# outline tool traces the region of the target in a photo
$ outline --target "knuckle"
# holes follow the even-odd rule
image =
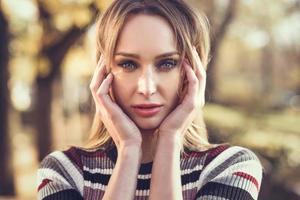
[[[96,91],[97,88],[96,87],[92,82],[89,86],[89,87],[92,92]]]
[[[193,101],[190,105],[191,106],[190,109],[193,110],[197,107],[197,102]]]
[[[96,96],[98,100],[98,101],[100,104],[104,104],[104,100],[105,102],[104,98],[105,100],[104,95],[105,94],[100,93],[102,92],[97,92]]]
[[[205,102],[202,101],[200,105],[201,109],[203,106],[204,108]]]
[[[100,89],[96,91],[96,96],[101,99],[103,99],[104,95],[104,94]]]
[[[100,108],[97,108],[96,110],[96,114],[100,117],[104,116],[103,115],[103,114]]]
[[[189,112],[193,111],[195,108],[196,107],[195,102],[191,102],[189,103],[188,103],[186,107],[186,111]]]
[[[189,82],[193,85],[196,85],[198,82],[199,81],[195,78],[194,78]]]
[[[199,106],[202,108],[205,104],[205,96],[202,96],[200,101],[199,102]]]
[[[93,90],[93,85],[91,84],[90,83],[89,88],[92,92]]]
[[[206,74],[204,73],[200,73],[199,77],[201,78],[199,79],[203,79],[201,80],[206,79]]]
[[[108,117],[112,122],[116,122],[118,117],[116,113],[114,112],[110,112],[109,114],[108,112]]]

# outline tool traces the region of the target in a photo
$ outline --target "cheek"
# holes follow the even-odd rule
[[[180,75],[179,71],[177,70],[167,75],[165,75],[159,79],[164,80],[161,85],[161,86],[163,89],[167,99],[170,103],[172,105],[177,103],[178,97],[178,90],[181,82]]]
[[[115,98],[117,102],[118,103],[122,105],[123,105],[124,102],[129,99],[132,95],[133,86],[134,82],[132,81],[128,81],[128,79],[123,77],[124,76],[115,76],[113,81],[112,88],[114,95]]]

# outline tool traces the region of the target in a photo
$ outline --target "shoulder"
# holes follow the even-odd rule
[[[76,147],[70,147],[70,148],[64,151],[55,151],[47,155],[42,161],[40,165],[40,168],[46,168],[55,170],[60,171],[66,170],[72,168],[76,167],[79,172],[82,165],[81,164],[81,157]]]
[[[240,162],[254,161],[260,164],[260,162],[258,158],[255,153],[251,150],[247,148],[239,146],[223,145],[213,149],[209,152],[208,153],[205,163],[205,165],[216,165],[221,164],[228,165]]]
[[[247,148],[239,146],[229,146],[221,151],[216,151],[212,150],[207,156],[204,168],[199,179],[199,195],[206,195],[212,192],[212,190],[216,191],[220,190],[231,191],[229,194],[229,192],[224,195],[230,199],[235,195],[241,195],[247,199],[257,199],[258,193],[260,189],[261,182],[263,169],[261,164],[258,158],[255,153],[251,150]]]
[[[75,194],[83,194],[83,180],[82,171],[80,165],[80,160],[77,153],[75,153],[76,149],[74,146],[65,151],[55,151],[46,156],[42,161],[37,172],[37,185],[38,195],[40,199],[42,199],[47,196],[52,195],[65,195],[70,192]]]
[[[88,157],[99,156],[103,156],[105,152],[101,149],[94,149],[86,150],[82,148],[73,146],[63,151],[55,151],[47,155],[42,161],[37,171],[37,183],[38,199],[50,198],[67,199],[82,199],[84,183],[83,172],[83,160]]]
[[[211,178],[210,176],[213,174],[228,173],[232,173],[237,176],[243,176],[250,175],[256,177],[257,185],[259,185],[258,182],[260,182],[262,178],[262,174],[263,168],[259,159],[255,153],[251,150],[247,148],[239,146],[227,146],[227,148],[220,151],[213,151],[210,153],[208,155],[205,162],[204,173],[202,174],[209,176],[206,178]]]
[[[75,167],[80,174],[83,168],[83,162],[84,158],[91,157],[97,157],[106,156],[106,154],[105,150],[101,148],[89,149],[85,149],[80,147],[72,146],[67,149],[62,151],[55,151],[47,155],[42,161],[40,165],[40,168],[50,168],[50,169],[54,168],[58,170],[66,170],[68,171],[73,169]]]
[[[66,168],[70,166],[70,165],[82,170],[83,165],[82,160],[87,157],[97,157],[106,156],[106,152],[104,148],[85,149],[81,147],[72,146],[67,149],[62,151],[55,151],[46,156],[41,163],[41,166],[50,165],[48,164],[53,164],[57,165],[58,164],[62,167]]]

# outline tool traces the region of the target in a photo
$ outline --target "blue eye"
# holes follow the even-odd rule
[[[176,67],[177,65],[177,61],[173,59],[167,59],[160,61],[157,65],[157,69],[161,71],[168,71]],[[138,68],[137,64],[134,62],[130,60],[126,60],[117,64],[118,66],[122,68],[126,71],[131,72],[129,71],[133,71]]]
[[[163,71],[168,71],[176,67],[177,65],[177,61],[173,59],[167,59],[163,61],[158,64],[158,68]]]
[[[124,61],[118,64],[116,64],[125,70],[128,71],[132,71],[137,68],[134,62],[130,61]]]

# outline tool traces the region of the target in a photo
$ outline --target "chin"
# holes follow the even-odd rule
[[[161,123],[161,120],[157,119],[145,118],[141,118],[143,119],[134,120],[135,124],[137,125],[140,130],[154,130],[158,128]]]

